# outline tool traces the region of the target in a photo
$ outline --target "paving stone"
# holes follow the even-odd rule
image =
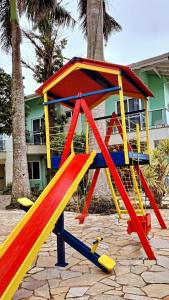
[[[67,295],[66,294],[66,299],[69,298],[75,298],[83,296],[85,294],[89,287],[88,286],[86,287],[74,287],[70,288],[70,289]]]
[[[156,248],[157,249],[164,249],[167,248],[165,249],[169,248],[169,241],[161,239],[152,239],[151,242],[152,247]]]
[[[149,297],[156,297],[161,298],[167,296],[169,296],[169,285],[165,284],[153,284],[143,287],[143,289],[145,292]]]
[[[33,291],[27,290],[22,288],[18,290],[17,291],[12,299],[13,300],[17,300],[24,299],[30,297],[33,293]]]
[[[76,286],[74,285],[78,283],[78,286],[85,286],[92,285],[98,281],[99,281],[103,278],[104,278],[105,275],[103,274],[85,274],[87,273],[84,274],[80,277],[78,279],[78,281],[77,281],[73,278],[65,280],[60,283],[60,286],[67,286],[71,287]]]
[[[131,272],[130,271],[130,267],[128,266],[116,266],[114,270],[117,277],[118,276]]]
[[[146,268],[143,264],[143,266],[139,265],[140,266],[132,266],[131,268],[131,272],[135,274],[139,274],[138,275],[147,270],[147,266]]]
[[[75,272],[71,271],[62,271],[60,272],[61,276],[61,279],[64,280],[71,278],[78,277],[82,275],[80,272],[77,272],[73,271]]]
[[[33,295],[34,296],[32,296],[26,299],[29,300],[47,300],[45,298],[41,297],[37,297]]]
[[[41,280],[50,279],[59,278],[60,276],[60,272],[56,267],[54,268],[47,268],[44,270],[32,275],[32,278],[37,280]]]
[[[150,267],[149,270],[149,271],[154,272],[160,272],[165,271],[167,270],[163,267],[156,265],[154,265]]]
[[[144,296],[135,295],[131,294],[125,294],[124,297],[124,299],[133,300],[160,300],[157,298],[152,298]]]
[[[157,261],[157,265],[159,265],[165,268],[169,269],[169,257],[162,256],[158,256]]]
[[[122,296],[123,294],[123,292],[115,290],[109,290],[111,291],[104,292],[104,294],[109,295],[113,295]]]
[[[167,272],[149,272],[145,271],[147,272],[143,272],[141,276],[142,276],[142,278],[146,281],[144,282],[151,283],[169,283],[169,271]]]
[[[48,282],[50,289],[55,288],[57,288],[58,287],[60,283],[60,279],[49,279]]]
[[[64,294],[68,292],[69,288],[70,287],[60,287],[52,289],[50,291],[52,295],[60,295],[64,293]]]
[[[71,300],[75,300],[73,299],[80,300],[89,300],[89,296],[81,296],[83,297],[70,298],[68,299]],[[66,299],[67,299],[67,298],[66,297]]]
[[[83,273],[88,273],[89,271],[89,267],[86,265],[81,265],[83,266],[77,265],[73,266],[71,269],[71,271],[75,271]]]
[[[66,296],[66,293],[63,293],[63,294],[55,296],[54,296],[52,300],[64,300]]]
[[[146,284],[145,283],[141,277],[135,274],[129,273],[127,274],[125,274],[117,277],[116,279],[117,283],[125,285],[133,286],[138,287],[142,287]]]
[[[33,281],[23,282],[22,284],[22,288],[29,289],[27,290],[32,290],[32,291],[46,284],[47,283],[46,281],[32,280]]]
[[[39,272],[40,271],[44,270],[44,268],[34,267],[28,271],[28,274],[34,274]]]
[[[123,286],[123,292],[127,294],[141,295],[145,295],[143,291],[139,288],[130,286]]]
[[[113,288],[100,282],[97,282],[97,283],[93,285],[93,286],[88,289],[87,294],[91,295],[92,296],[96,296],[94,295],[100,294],[109,290]]]
[[[47,284],[45,285],[41,287],[40,287],[34,291],[35,296],[38,296],[46,298],[50,298],[49,287],[49,285]]]
[[[102,295],[98,295],[92,299],[93,300],[93,299],[96,300],[120,300],[123,299],[119,296],[115,295],[106,295],[102,294],[104,295],[100,294]]]
[[[45,268],[45,267],[49,268],[50,267],[54,267],[56,263],[56,257],[48,256],[39,256],[37,260],[37,267],[41,267]]]
[[[119,287],[120,285],[116,282],[115,281],[110,279],[111,278],[106,278],[101,281],[101,282],[111,287]]]

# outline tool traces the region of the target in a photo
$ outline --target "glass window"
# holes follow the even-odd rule
[[[34,119],[33,122],[33,143],[36,145],[44,144],[45,140],[44,142],[44,131],[43,133],[44,125],[44,119],[42,118],[38,118],[40,119]]]
[[[40,179],[40,162],[38,161],[31,161],[29,162],[28,163],[28,167],[29,179]]]

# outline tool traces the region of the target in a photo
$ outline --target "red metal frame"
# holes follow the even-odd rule
[[[132,221],[133,222],[138,235],[144,249],[149,259],[155,259],[155,256],[147,238],[141,225],[135,211],[133,207],[123,184],[116,168],[113,162],[106,146],[97,128],[94,120],[90,110],[89,109],[84,99],[81,100],[81,105],[90,126],[94,134],[96,140],[98,144],[109,169],[112,176],[123,201]]]
[[[90,188],[87,196],[85,200],[85,204],[81,214],[76,217],[76,219],[79,219],[79,224],[83,224],[85,220],[85,219],[88,215],[88,212],[91,202],[94,190],[95,187],[97,182],[100,171],[100,169],[96,169],[93,176]],[[112,118],[111,117],[107,130],[105,140],[105,145],[108,146],[108,145],[112,131],[113,126],[115,122],[116,121]]]
[[[140,177],[143,188],[146,194],[157,218],[160,225],[162,229],[167,229],[167,227],[164,221],[154,197],[146,181],[142,171],[140,167],[137,165],[134,166],[136,170],[139,177]],[[120,122],[116,114],[114,113],[113,112],[112,117],[113,117],[117,127],[120,135],[121,135],[122,139],[123,139],[122,131],[122,127]],[[129,151],[132,151],[132,148],[130,144],[128,142],[128,147]]]
[[[81,103],[80,105],[80,100],[77,100],[73,111],[72,119],[70,124],[69,129],[66,140],[63,153],[62,156],[60,164],[60,168],[64,162],[67,158],[70,152],[71,148],[71,144],[73,140],[73,137],[77,123],[78,118],[80,111]]]

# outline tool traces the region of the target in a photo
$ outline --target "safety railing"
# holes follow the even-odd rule
[[[5,152],[6,150],[6,140],[0,140],[0,152]]]
[[[26,142],[27,144],[36,145],[41,145],[45,144],[45,136],[44,132],[38,131],[35,132],[34,130],[34,132],[30,131],[27,130],[26,133]]]

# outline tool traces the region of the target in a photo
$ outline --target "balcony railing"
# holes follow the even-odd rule
[[[0,152],[5,152],[6,150],[6,140],[0,140]]]
[[[169,125],[169,110],[165,109],[167,108],[162,108],[160,109],[150,110],[149,113],[149,129],[156,128],[164,127],[168,127]],[[126,126],[127,132],[130,132],[136,129],[136,124],[139,124],[140,126],[140,130],[144,130],[145,128],[145,112],[137,113],[133,112],[132,114],[128,115],[127,114],[125,118],[126,120]],[[114,128],[113,133],[117,133],[118,132],[117,128]],[[120,116],[119,119],[121,122]]]
[[[44,132],[38,132],[26,131],[26,142],[27,144],[36,145],[44,145],[45,143],[45,137]]]

